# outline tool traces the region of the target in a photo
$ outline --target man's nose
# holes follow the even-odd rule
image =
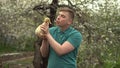
[[[57,16],[57,20],[61,19],[60,18],[60,16]]]

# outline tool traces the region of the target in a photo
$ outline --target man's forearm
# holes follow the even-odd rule
[[[49,52],[49,45],[47,40],[43,40],[42,43],[41,48],[40,46],[40,51],[43,57],[47,57]]]
[[[65,41],[62,45],[57,42],[49,33],[47,36],[47,39],[50,45],[59,56],[63,55],[72,51],[73,49],[74,51],[74,46],[70,43],[67,41]]]
[[[62,49],[61,44],[60,44],[54,40],[52,36],[49,34],[48,34],[47,38],[50,45],[55,51],[58,55],[61,55],[62,53]]]

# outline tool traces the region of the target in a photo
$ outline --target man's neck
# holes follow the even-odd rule
[[[64,31],[70,27],[71,26],[66,26],[64,27],[60,27],[60,30],[63,31]]]

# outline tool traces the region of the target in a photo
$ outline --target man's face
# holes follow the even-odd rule
[[[60,11],[58,14],[57,18],[56,19],[56,25],[62,27],[63,27],[70,24],[70,19],[71,21],[69,13],[65,11]]]

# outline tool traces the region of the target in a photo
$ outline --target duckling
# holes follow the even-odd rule
[[[40,25],[36,28],[35,33],[38,37],[43,37],[44,36],[44,32],[41,30],[41,25]],[[49,24],[51,24],[50,18],[46,17],[44,19],[44,23],[43,21],[42,25],[46,24],[45,25],[49,26]]]

